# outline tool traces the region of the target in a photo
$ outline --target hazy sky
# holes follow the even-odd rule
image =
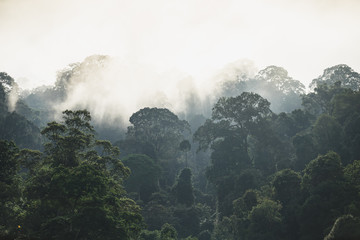
[[[160,73],[175,70],[192,75],[196,81],[202,81],[227,64],[243,58],[252,60],[259,69],[272,65],[281,66],[288,70],[289,75],[307,85],[314,78],[320,75],[325,68],[341,63],[347,64],[355,70],[360,72],[360,1],[356,0],[206,0],[126,0],[0,0],[0,71],[5,71],[16,79],[23,88],[31,87],[54,82],[56,71],[63,68],[69,63],[81,61],[87,56],[95,54],[106,54],[118,57],[124,61],[149,67]]]

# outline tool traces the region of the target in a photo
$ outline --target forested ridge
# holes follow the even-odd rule
[[[272,65],[253,75],[236,70],[234,75],[227,75],[219,81],[211,95],[201,99],[195,92],[188,94],[183,103],[182,111],[176,113],[169,108],[149,106],[139,109],[130,116],[127,126],[120,118],[106,123],[92,116],[93,106],[87,103],[79,104],[72,109],[59,109],[69,97],[76,84],[86,84],[86,79],[105,68],[109,57],[95,55],[59,71],[55,85],[22,93],[10,73],[0,72],[0,239],[130,239],[153,240],[185,239],[190,240],[271,240],[360,239],[360,75],[344,63],[325,69],[322,75],[312,80],[308,93],[301,82],[290,77],[285,69]],[[17,93],[18,100],[14,103],[11,98]]]

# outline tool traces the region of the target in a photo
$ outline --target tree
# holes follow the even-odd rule
[[[294,136],[292,140],[296,156],[295,166],[294,166],[296,170],[303,170],[307,164],[317,156],[317,150],[314,141],[313,136],[310,134],[299,134],[299,133]]]
[[[360,220],[358,217],[354,217],[351,215],[345,215],[336,219],[335,223],[334,224],[331,229],[330,233],[323,239],[325,240],[356,240],[360,238]]]
[[[350,185],[354,187],[358,190],[360,190],[360,160],[356,160],[349,164],[347,165],[344,170],[344,175],[346,179],[350,184]]]
[[[299,199],[300,195],[301,187],[301,178],[299,174],[292,170],[288,169],[284,169],[276,173],[274,179],[272,183],[273,186],[275,191],[275,198],[279,200],[283,205],[285,205],[292,201]]]
[[[12,142],[0,140],[0,238],[5,239],[14,239],[17,231],[16,227],[18,224],[18,216],[21,212],[20,207],[21,204],[20,199],[21,195],[20,186],[20,181],[18,173],[19,167],[19,163],[17,160],[17,155],[19,151],[15,144]]]
[[[128,129],[126,136],[126,141],[133,141],[135,145],[146,146],[147,152],[151,152],[154,154],[153,158],[157,164],[159,164],[162,168],[162,175],[160,181],[160,186],[169,186],[173,185],[177,173],[179,169],[180,165],[177,159],[177,154],[179,151],[179,144],[183,139],[185,134],[190,128],[189,124],[184,120],[181,120],[173,113],[167,109],[163,108],[144,108],[134,113],[130,118],[130,122],[133,124]],[[146,152],[138,152],[143,154]]]
[[[327,114],[332,115],[334,110],[333,99],[338,95],[354,92],[350,89],[342,87],[340,82],[338,82],[333,85],[319,84],[314,90],[314,91],[307,94],[302,95],[302,106],[304,107],[305,111],[312,115],[316,117],[322,114]]]
[[[140,240],[159,240],[160,238],[160,232],[157,230],[152,231],[144,230],[143,230],[140,235]]]
[[[333,115],[336,120],[343,126],[344,134],[344,144],[350,160],[356,159],[360,159],[360,104],[359,106],[360,100],[360,92],[352,92],[348,93],[341,94],[336,96],[333,101],[334,107]]]
[[[180,142],[179,149],[183,152],[184,152],[186,156],[185,155],[186,160],[185,158],[186,162],[186,167],[188,167],[188,153],[191,149],[191,145],[189,141],[187,140],[182,140],[184,141]]]
[[[257,86],[254,90],[254,86],[249,88],[259,94],[260,94],[271,102],[271,109],[275,112],[289,112],[300,107],[301,101],[300,96],[305,93],[305,87],[300,81],[296,80],[289,76],[287,71],[284,68],[275,66],[269,66],[262,70],[255,76],[254,81],[260,83],[260,86]]]
[[[305,93],[305,86],[300,81],[296,80],[289,76],[287,71],[284,68],[275,66],[269,66],[262,70],[261,70],[255,75],[249,72],[249,68],[247,65],[246,69],[228,69],[219,77],[223,78],[220,84],[220,92],[219,96],[234,97],[239,95],[243,92],[253,92],[259,94],[271,102],[271,110],[275,112],[289,112],[301,106],[301,95]],[[228,73],[235,70],[235,73],[228,75]]]
[[[244,174],[253,164],[257,159],[252,160],[250,146],[248,139],[252,136],[257,139],[260,137],[257,127],[262,126],[262,130],[266,128],[265,118],[269,117],[272,113],[269,107],[270,103],[259,95],[254,93],[243,92],[240,96],[227,98],[221,98],[214,106],[211,119],[207,120],[194,134],[194,139],[199,142],[200,149],[205,149],[210,146],[213,151],[211,155],[211,164],[207,170],[207,177],[216,187],[219,212],[227,216],[232,213],[232,201],[239,197],[249,188],[254,188],[253,184],[246,184],[251,181],[254,172],[248,174]],[[259,138],[259,142],[267,144]],[[236,185],[240,191],[235,191]]]
[[[17,85],[14,80],[11,76],[4,72],[0,72],[0,139],[5,139],[10,141],[14,141],[19,147],[34,148],[39,149],[41,140],[40,137],[40,131],[33,123],[29,121],[23,116],[14,111],[16,106],[17,92],[13,91],[17,89]],[[16,95],[15,99],[11,99],[15,97]]]
[[[309,163],[306,167],[304,171],[303,184],[309,188],[313,188],[319,186],[321,183],[329,181],[339,181],[343,180],[343,175],[340,157],[336,152],[330,152],[325,155],[321,155],[316,158]]]
[[[13,78],[5,72],[0,72],[0,113],[3,113],[8,111],[8,107],[9,101],[8,103],[9,97],[9,95],[11,91],[16,84]]]
[[[183,205],[177,205],[174,209],[173,215],[174,217],[174,227],[176,228],[178,235],[178,237],[183,238],[184,238],[188,236],[195,236],[199,233],[200,225],[200,221],[199,214],[197,210],[194,206],[190,207],[187,207]]]
[[[259,240],[263,239],[265,240],[274,239],[279,239],[280,233],[280,226],[282,219],[280,212],[281,208],[280,204],[269,199],[265,199],[252,209],[248,217],[250,222],[248,239],[254,239]]]
[[[336,95],[333,99],[333,115],[336,120],[340,122],[338,123],[344,124],[347,120],[349,118],[355,113],[360,113],[360,92],[356,92],[348,91],[341,94]]]
[[[42,137],[41,139],[40,130],[33,123],[29,121],[24,117],[14,112],[5,114],[5,118],[2,124],[0,124],[0,138],[9,140],[13,141],[20,147],[25,148],[40,149],[41,145]]]
[[[158,190],[158,181],[160,177],[161,172],[161,168],[156,164],[155,164],[154,160],[147,156],[142,154],[131,154],[122,159],[122,161],[127,168],[128,166],[131,170],[131,175],[125,180],[124,184],[128,192],[137,192],[139,195],[139,199],[140,199],[146,202],[150,201],[151,194],[157,190]]]
[[[305,168],[302,183],[303,188],[307,194],[305,199],[300,209],[299,219],[300,227],[300,235],[307,239],[321,239],[325,236],[324,232],[328,227],[329,229],[335,220],[344,213],[346,207],[353,201],[354,195],[350,186],[346,184],[344,177],[340,156],[334,152],[330,152],[325,155],[320,155],[309,163]]]
[[[271,114],[270,103],[259,95],[254,93],[244,92],[240,96],[226,98],[224,97],[220,98],[213,108],[212,116],[211,120],[207,120],[204,125],[199,128],[194,135],[194,137],[200,144],[200,148],[203,149],[207,148],[218,140],[228,137],[234,137],[240,139],[239,147],[248,153],[248,146],[247,137],[263,119]]]
[[[301,202],[302,198],[301,189],[301,176],[296,172],[287,168],[276,173],[272,182],[272,186],[274,187],[274,196],[282,205],[280,212],[282,216],[283,221],[281,225],[282,231],[281,229],[282,235],[285,239],[298,239],[299,235],[299,222],[297,214],[300,207]]]
[[[177,240],[177,232],[175,228],[171,225],[167,223],[162,226],[160,234],[160,240]]]
[[[85,239],[132,239],[137,237],[141,228],[142,220],[139,207],[131,200],[127,198],[121,182],[129,175],[129,171],[118,158],[118,149],[114,148],[110,142],[94,139],[93,128],[90,124],[91,116],[86,110],[73,111],[67,110],[64,114],[64,123],[51,122],[42,132],[49,140],[45,147],[45,153],[36,169],[31,171],[25,183],[26,211],[22,225],[22,232],[29,238],[56,239],[72,238]]]
[[[341,64],[325,69],[322,75],[315,79],[313,79],[310,85],[310,88],[313,89],[317,87],[322,84],[325,84],[330,86],[335,84],[339,81],[341,83],[342,87],[349,88],[355,91],[359,90],[360,86],[360,74],[356,72],[348,66],[344,64]]]
[[[316,121],[312,131],[317,148],[319,153],[324,154],[329,151],[333,151],[337,152],[341,154],[343,153],[343,149],[342,145],[343,141],[343,131],[341,126],[335,119],[328,115],[321,115]]]
[[[128,127],[127,138],[130,139],[134,139],[139,142],[151,145],[156,155],[156,160],[173,156],[172,154],[177,150],[182,138],[184,132],[189,129],[189,124],[184,120],[180,120],[177,116],[167,109],[163,108],[144,108],[130,116],[130,122],[133,126]]]
[[[193,188],[191,179],[192,175],[191,170],[188,168],[183,168],[179,176],[176,184],[174,187],[176,198],[178,204],[183,204],[189,207],[194,204],[194,199]]]

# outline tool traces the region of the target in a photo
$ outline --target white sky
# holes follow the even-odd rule
[[[259,69],[272,65],[281,66],[288,70],[290,76],[308,85],[312,79],[322,74],[324,69],[340,63],[346,63],[356,71],[360,72],[360,1],[355,0],[188,0],[26,0],[0,0],[0,71],[5,71],[16,79],[24,89],[54,82],[57,70],[64,68],[67,64],[80,61],[92,54],[106,54],[118,57],[124,61],[142,64],[161,72],[167,72],[173,69],[192,75],[196,81],[203,81],[228,63],[244,58],[252,60]]]

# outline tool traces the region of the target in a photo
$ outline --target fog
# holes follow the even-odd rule
[[[66,85],[66,89],[67,96],[65,100],[53,106],[58,114],[67,109],[86,108],[91,111],[94,116],[96,121],[103,121],[112,123],[114,121],[127,121],[131,114],[144,107],[163,107],[168,108],[177,113],[188,113],[191,111],[195,111],[199,113],[204,113],[203,103],[205,98],[208,98],[216,82],[200,86],[194,81],[192,77],[176,70],[160,74],[145,66],[134,63],[125,62],[113,57],[95,55],[87,58],[79,64],[77,64],[72,76]]]
[[[80,62],[90,55],[97,54],[112,56],[117,61],[97,78],[89,77],[86,84],[80,84],[73,88],[69,97],[60,108],[92,104],[98,115],[104,117],[103,111],[120,111],[128,113],[141,106],[150,105],[169,107],[181,112],[184,107],[177,100],[183,98],[198,102],[206,96],[214,81],[234,75],[228,66],[240,59],[250,59],[252,66],[248,69],[261,69],[271,65],[284,67],[294,79],[302,81],[306,86],[326,68],[341,63],[348,64],[356,71],[360,71],[360,50],[358,46],[360,35],[358,29],[360,4],[357,0],[299,1],[272,0],[238,1],[205,1],[196,0],[174,1],[156,0],[152,1],[84,0],[71,1],[67,0],[0,0],[0,69],[15,78],[20,88],[29,89],[46,84],[55,84],[56,72],[71,63]],[[249,74],[254,74],[254,70],[250,70]]]

